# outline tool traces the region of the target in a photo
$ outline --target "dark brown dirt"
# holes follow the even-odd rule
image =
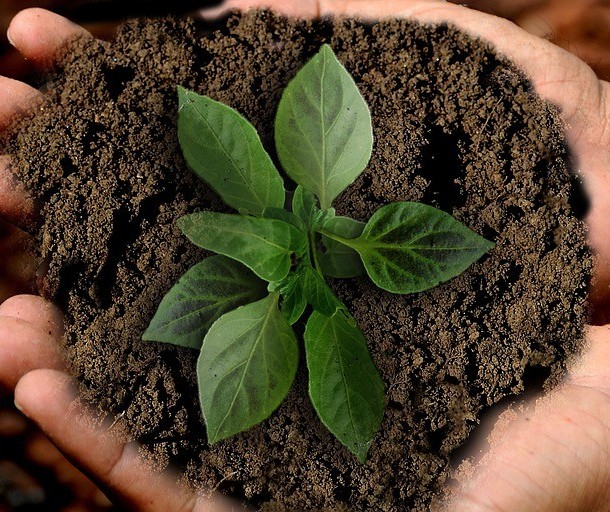
[[[448,26],[427,27],[405,21],[387,21],[372,26],[354,21],[293,22],[263,13],[234,17],[212,36],[193,24],[169,21],[133,21],[122,28],[114,45],[86,40],[75,43],[48,87],[50,100],[20,129],[11,142],[17,172],[40,197],[43,221],[36,231],[49,266],[42,292],[60,303],[67,315],[66,349],[73,373],[81,382],[85,396],[103,412],[117,412],[159,463],[176,462],[195,483],[235,494],[267,510],[343,509],[392,511],[425,510],[447,481],[452,453],[463,444],[485,409],[535,383],[553,386],[583,342],[587,287],[592,265],[582,218],[584,204],[573,178],[557,109],[538,98],[520,72],[486,45]],[[365,279],[333,283],[361,326],[387,387],[388,409],[367,463],[361,466],[321,425],[307,399],[306,368],[302,367],[287,401],[262,426],[208,448],[196,396],[194,351],[139,340],[163,294],[188,267],[204,255],[180,236],[174,221],[183,214],[200,209],[223,209],[216,197],[188,172],[177,145],[175,84],[183,84],[231,105],[251,119],[273,155],[272,123],[282,88],[323,42],[329,42],[354,77],[372,110],[376,142],[370,167],[338,201],[338,211],[365,220],[379,206],[395,200],[422,201],[442,208],[497,244],[495,249],[461,276],[429,292],[401,297],[379,291]]]

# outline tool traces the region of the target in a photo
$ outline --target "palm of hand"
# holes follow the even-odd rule
[[[590,328],[590,347],[562,387],[519,412],[505,415],[492,434],[491,448],[470,477],[457,485],[450,510],[589,511],[610,510],[610,364],[610,330],[605,327]],[[263,4],[294,15],[344,14],[376,18],[387,16],[408,16],[427,22],[449,21],[492,43],[527,72],[539,94],[561,107],[578,167],[582,172],[592,205],[588,220],[591,242],[598,255],[596,283],[591,297],[597,319],[607,319],[610,305],[610,241],[605,235],[610,206],[610,142],[609,84],[598,80],[589,68],[577,58],[522,31],[506,21],[435,0],[391,0],[382,4],[355,0],[318,0],[286,6],[282,1],[237,0],[229,3],[239,7]],[[40,298],[23,296],[13,298],[0,305],[0,342],[4,346],[0,359],[0,381],[10,388],[16,386],[16,399],[28,415],[38,421],[60,448],[112,490],[125,504],[148,510],[222,510],[226,505],[219,502],[170,492],[172,480],[135,470],[136,457],[115,439],[105,439],[92,454],[88,448],[91,439],[101,435],[98,427],[84,427],[79,433],[66,435],[64,411],[73,398],[61,370],[62,363],[54,348],[61,331],[61,315]],[[44,11],[34,10],[21,13],[11,25],[11,38],[26,57],[44,63],[66,39],[80,33],[82,29]],[[7,158],[0,159],[0,201],[5,215],[18,222],[33,214],[33,206],[24,192],[10,182]],[[0,126],[10,115],[35,99],[39,93],[20,83],[1,79]],[[158,479],[151,498],[150,486],[150,478]],[[36,346],[30,342],[34,337],[40,341]],[[12,253],[14,260],[24,256]]]

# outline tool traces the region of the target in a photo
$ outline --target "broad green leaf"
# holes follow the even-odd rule
[[[239,262],[223,256],[212,256],[195,265],[185,273],[163,298],[156,313],[142,337],[143,340],[169,343],[190,348],[199,349],[210,326],[223,314],[240,306],[260,299],[266,295],[265,283]]]
[[[339,240],[356,250],[360,255],[369,276],[376,285],[388,291],[400,294],[413,293],[427,290],[460,274],[483,255],[494,247],[493,243],[488,241],[446,213],[430,206],[419,203],[407,202],[391,203],[379,209],[367,223],[361,236],[351,240],[345,239]],[[324,234],[336,240],[335,236],[325,231]]]
[[[278,109],[275,125],[275,137],[278,156],[285,171],[295,182],[317,195],[322,210],[329,208],[333,200],[358,177],[368,164],[372,152],[373,136],[370,112],[354,81],[328,45],[323,45],[319,52],[302,68],[284,90]]]
[[[291,267],[293,254],[300,256],[307,251],[307,236],[290,224],[278,220],[258,218],[212,212],[199,212],[179,218],[178,224],[182,232],[197,246],[219,253],[241,262],[263,279],[270,282],[282,280],[288,273]]]
[[[329,318],[317,312],[313,312],[307,323],[304,337],[309,377],[309,392],[313,405],[322,421],[332,434],[363,462],[382,420],[384,405],[384,385],[370,356],[364,335],[341,311]]]
[[[347,311],[347,309],[337,297],[320,274],[308,264],[303,264],[303,270],[301,274],[301,283],[302,293],[307,303],[311,305],[315,310],[326,316],[332,316],[339,310],[343,310]]]
[[[305,232],[307,231],[307,227],[303,221],[299,217],[293,213],[282,208],[268,207],[263,211],[262,216],[264,218],[274,219],[279,220],[292,225],[301,231]]]
[[[212,326],[205,337],[197,364],[197,372],[200,400],[207,431],[208,440],[211,444],[243,431],[265,420],[280,404],[290,389],[295,375],[298,363],[298,349],[296,337],[291,327],[279,311],[277,304],[278,294],[270,294],[267,298],[239,308],[220,317]]]
[[[234,208],[259,216],[266,207],[283,207],[285,199],[283,181],[269,156],[265,150],[255,129],[244,117],[228,106],[178,86],[179,105],[178,120],[178,137],[185,159],[194,172],[214,189],[226,204]]]
[[[359,276],[365,274],[365,269],[361,259],[357,252],[353,249],[342,243],[323,235],[322,240],[326,250],[318,256],[318,260],[323,273],[331,277],[340,278],[350,278]],[[356,238],[362,234],[365,224],[347,217],[337,216],[329,219],[323,224],[323,228],[335,234],[348,239]]]

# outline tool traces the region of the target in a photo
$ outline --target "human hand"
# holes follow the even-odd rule
[[[610,436],[610,373],[602,365],[610,353],[608,328],[593,328],[589,350],[563,386],[496,432],[493,449],[469,479],[457,488],[451,510],[604,510],[610,472],[606,462]],[[599,255],[597,282],[593,295],[599,318],[603,317],[610,289],[610,248],[605,236],[605,223],[610,205],[604,200],[610,187],[610,156],[607,149],[610,142],[609,113],[605,104],[609,89],[582,62],[550,44],[528,35],[506,21],[435,0],[387,1],[382,5],[361,0],[301,2],[297,5],[284,5],[280,2],[251,0],[246,4],[270,6],[293,15],[344,14],[370,17],[407,16],[434,22],[449,21],[469,32],[491,42],[527,72],[540,95],[562,107],[569,128],[568,135],[591,198],[592,208],[588,219],[592,243]],[[108,464],[124,449],[122,444],[107,436],[108,447],[102,442],[102,450],[91,450],[102,430],[95,428],[71,429],[66,433],[74,420],[61,421],[72,397],[63,375],[52,369],[29,371],[38,368],[61,368],[61,359],[52,351],[59,331],[45,328],[58,323],[58,313],[40,299],[19,297],[0,305],[0,341],[8,348],[0,354],[0,374],[9,386],[17,382],[16,399],[26,414],[38,422],[54,441],[78,463],[132,507],[155,511],[159,505],[143,501],[159,488],[161,500],[173,495],[171,478],[158,485],[150,483],[151,473],[138,467],[136,458],[129,449],[117,470],[108,471]],[[11,36],[17,47],[33,60],[42,60],[78,28],[40,11],[26,11],[13,22]],[[6,187],[0,193],[0,204],[10,199],[16,212],[23,211],[24,192]],[[13,98],[22,98],[25,104],[37,95],[34,91],[13,84]],[[180,504],[160,501],[170,509],[179,509]],[[12,370],[7,362],[9,357],[18,362]],[[5,106],[19,106],[18,102],[2,101]],[[45,340],[33,347],[30,339]],[[244,8],[243,0],[232,5]]]
[[[30,295],[16,295],[0,304],[0,390],[14,391],[16,406],[39,427],[64,454],[100,485],[107,495],[130,510],[208,512],[236,510],[238,506],[221,496],[197,494],[178,484],[176,475],[154,473],[138,456],[138,447],[122,434],[120,421],[96,422],[76,399],[74,388],[65,372],[64,360],[58,348],[63,329],[61,312],[42,298]],[[68,39],[88,36],[84,29],[55,14],[39,9],[31,9],[22,12],[13,19],[7,36],[24,56],[38,66],[46,66]],[[19,226],[28,226],[36,215],[36,207],[29,194],[12,179],[8,156],[0,156],[0,215]],[[0,129],[5,129],[14,117],[32,106],[41,97],[38,91],[20,82],[0,77]],[[36,267],[33,257],[25,250],[1,246],[3,268],[15,268],[11,278],[25,286],[34,279]],[[25,233],[18,233],[19,239],[25,239]]]

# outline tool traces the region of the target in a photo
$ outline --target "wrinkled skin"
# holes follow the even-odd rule
[[[550,394],[531,401],[522,410],[505,412],[496,424],[488,441],[475,439],[472,453],[486,453],[477,457],[473,470],[456,484],[447,511],[586,512],[610,511],[610,326],[603,325],[610,309],[610,241],[608,220],[610,213],[610,125],[609,84],[600,80],[581,60],[544,40],[531,35],[506,20],[438,0],[324,0],[289,3],[280,1],[234,0],[229,7],[270,7],[290,15],[313,16],[336,14],[354,15],[374,19],[389,16],[404,16],[428,22],[448,21],[492,43],[528,73],[538,94],[561,107],[578,168],[583,177],[592,205],[588,220],[591,243],[597,254],[596,278],[591,295],[597,327],[590,327],[588,350],[571,370],[563,385]],[[109,426],[81,421],[86,412],[78,403],[56,347],[63,328],[59,310],[39,297],[18,294],[0,304],[0,384],[15,394],[15,402],[77,466],[93,477],[110,496],[130,509],[150,511],[231,511],[235,505],[221,497],[196,495],[178,485],[173,474],[153,474],[138,462],[136,447],[108,434]],[[84,31],[65,19],[37,8],[20,12],[10,24],[9,39],[27,59],[43,66],[65,40]],[[18,225],[35,216],[35,205],[25,190],[11,178],[8,157],[0,157],[0,214]],[[0,130],[9,120],[39,98],[39,92],[21,83],[0,77]],[[36,266],[22,244],[0,247],[5,268],[19,269],[11,276],[25,283],[32,281]],[[201,14],[208,17],[216,16],[219,9]]]

